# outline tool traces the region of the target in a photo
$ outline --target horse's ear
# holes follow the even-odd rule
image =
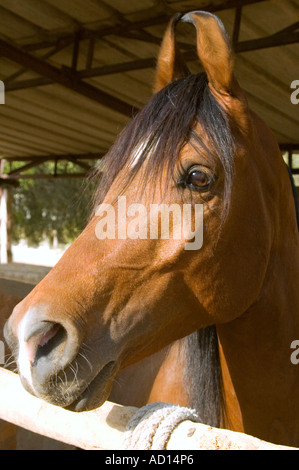
[[[165,33],[160,50],[157,63],[154,92],[158,92],[168,84],[174,80],[188,75],[189,71],[176,44],[175,35],[175,26],[181,18],[183,14],[177,13],[171,20]]]
[[[232,48],[227,34],[222,22],[214,15],[207,12],[195,11],[185,14],[180,20],[191,23],[196,27],[197,35],[197,52],[203,66],[208,76],[210,85],[217,92],[221,94],[230,94],[234,95],[234,87],[239,88],[233,75],[234,61]]]

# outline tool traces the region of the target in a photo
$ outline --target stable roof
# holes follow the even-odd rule
[[[167,23],[174,13],[201,9],[216,13],[222,20],[233,41],[236,57],[236,74],[241,85],[246,92],[251,106],[270,126],[283,148],[289,150],[290,163],[293,149],[299,149],[299,106],[291,103],[291,83],[299,78],[299,0],[134,0],[42,0],[0,0],[0,79],[5,83],[5,105],[0,106],[0,157],[9,161],[24,161],[23,170],[13,171],[9,178],[26,177],[26,170],[37,164],[48,160],[77,162],[80,176],[88,170],[90,162],[99,158],[108,150],[117,135],[134,112],[145,104],[151,95],[156,58]],[[192,72],[200,71],[201,67],[195,52],[195,37],[190,28],[179,34],[180,47]]]

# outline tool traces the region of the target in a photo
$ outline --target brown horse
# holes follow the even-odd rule
[[[231,48],[222,24],[215,16],[202,12],[192,12],[182,17],[178,15],[172,19],[164,37],[158,61],[155,95],[124,130],[106,157],[105,176],[95,197],[95,212],[86,228],[44,280],[15,308],[5,328],[6,338],[17,359],[21,380],[28,391],[52,403],[79,411],[101,405],[109,396],[132,405],[154,400],[165,400],[189,405],[194,399],[204,421],[239,430],[279,444],[299,445],[298,391],[299,387],[298,367],[291,360],[291,343],[299,337],[299,248],[294,201],[288,173],[274,137],[264,122],[249,109],[245,96],[234,76],[234,63]],[[175,39],[175,27],[180,19],[196,26],[198,54],[206,73],[190,76],[180,56]],[[190,230],[177,237],[175,208],[190,208]],[[161,211],[154,227],[148,223],[151,208],[157,209],[163,201],[164,207],[173,209],[168,219],[169,234],[165,236]],[[197,220],[197,208],[203,209],[202,223]],[[190,248],[199,233],[198,249]],[[125,201],[128,209],[125,215],[121,205]],[[156,227],[159,236],[152,236]]]

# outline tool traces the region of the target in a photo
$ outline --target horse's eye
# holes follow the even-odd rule
[[[192,189],[200,191],[207,191],[210,187],[210,186],[213,181],[213,176],[210,174],[204,171],[202,171],[198,169],[194,169],[190,171],[185,180],[185,185]]]

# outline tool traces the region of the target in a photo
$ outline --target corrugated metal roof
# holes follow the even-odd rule
[[[127,121],[131,108],[140,108],[151,96],[154,71],[154,61],[169,18],[176,12],[205,8],[216,13],[223,21],[230,35],[233,35],[236,13],[236,8],[224,8],[228,6],[237,7],[243,5],[239,36],[239,41],[247,41],[272,35],[298,21],[299,0],[236,1],[232,0],[188,0],[184,1],[130,0],[42,0],[0,0],[0,39],[29,55],[40,59],[64,74],[102,91],[109,102],[109,97],[113,97],[124,103],[125,113],[117,111],[117,102],[110,106],[54,82],[47,74],[43,75],[2,55],[0,46],[0,79],[4,81],[6,89],[5,105],[0,106],[1,132],[0,154],[3,158],[66,155],[100,154],[105,153]],[[280,143],[298,143],[299,105],[292,104],[290,98],[292,81],[299,78],[299,42],[291,44],[236,53],[236,73],[242,87],[246,90],[251,107],[270,125]],[[189,31],[178,38],[185,44],[194,44],[194,36]],[[196,59],[188,63],[192,71],[200,71],[200,65]]]

